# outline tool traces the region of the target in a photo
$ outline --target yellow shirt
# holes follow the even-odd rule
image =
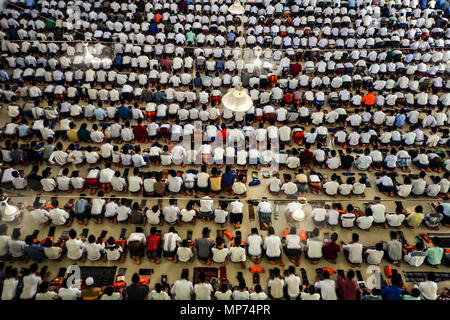
[[[306,183],[308,182],[307,177],[305,174],[298,174],[296,177],[296,181],[299,183]]]
[[[423,218],[424,220],[424,216],[423,214],[414,212],[414,213],[409,214],[406,220],[410,226],[415,227],[419,227],[422,222]]]
[[[70,141],[74,143],[78,142],[79,140],[78,135],[78,131],[74,129],[71,129],[67,131],[67,135]]]
[[[81,295],[83,300],[97,300],[102,294],[99,288],[90,287],[83,290],[82,291]]]
[[[210,177],[211,189],[213,191],[220,191],[221,189],[221,183],[222,177],[220,176],[216,177]]]

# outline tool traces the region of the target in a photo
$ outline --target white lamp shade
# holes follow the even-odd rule
[[[234,88],[228,92],[224,95],[222,99],[222,103],[225,107],[234,112],[246,112],[252,107],[253,103],[251,97],[247,94],[243,88]]]
[[[236,0],[233,4],[233,5],[228,8],[228,12],[234,15],[243,15],[245,13],[245,9],[244,8],[241,4],[239,0]]]
[[[3,214],[5,216],[13,216],[17,214],[18,209],[14,206],[9,205],[7,201],[8,201],[8,198],[7,198],[2,202],[4,203],[4,207]]]

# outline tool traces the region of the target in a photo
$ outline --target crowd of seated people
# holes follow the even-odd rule
[[[180,264],[197,259],[205,265],[235,263],[245,269],[247,260],[257,264],[266,258],[271,264],[284,266],[284,255],[298,268],[302,259],[317,265],[322,258],[335,263],[341,250],[352,268],[365,261],[377,266],[383,259],[395,265],[406,263],[418,267],[426,263],[437,268],[449,258],[436,237],[433,243],[403,244],[394,230],[387,241],[363,245],[354,229],[422,227],[434,230],[450,226],[449,185],[450,108],[448,3],[443,1],[313,0],[257,0],[245,4],[244,33],[241,37],[240,18],[227,12],[233,0],[87,1],[10,1],[0,13],[0,93],[2,118],[0,132],[1,187],[12,195],[36,191],[44,196],[60,195],[43,206],[27,208],[36,223],[70,228],[75,220],[84,227],[90,223],[134,224],[144,229],[120,240],[113,237],[99,241],[93,234],[79,238],[74,228],[62,243],[47,239],[39,244],[32,235],[21,235],[20,231],[1,224],[1,257],[27,262],[59,259],[124,262],[127,250],[135,263],[160,263],[162,257]],[[108,288],[96,289],[94,280],[85,281],[86,291],[63,288],[57,293],[47,288],[45,279],[37,280],[38,266],[34,265],[27,276],[34,279],[22,299],[89,298],[151,298],[248,299],[287,298],[308,300],[323,299],[435,299],[433,276],[409,292],[401,292],[396,277],[386,291],[340,290],[356,283],[351,272],[335,281],[325,277],[313,286],[302,287],[294,269],[284,276],[275,268],[265,293],[261,286],[250,289],[242,281],[236,287],[213,289],[203,275],[197,289],[184,277],[170,289],[157,283],[152,291],[139,285],[137,279],[119,295]],[[269,233],[264,239],[255,229],[246,241],[242,236],[209,238],[209,227],[205,227],[202,237],[191,242],[178,236],[175,227],[197,222],[223,229],[228,223],[238,230],[243,222],[244,200],[252,189],[245,170],[271,171],[265,183],[270,194],[283,200],[294,198],[285,214],[291,218],[300,205],[295,198],[315,195],[335,198],[366,197],[367,187],[377,188],[377,197],[361,209],[351,205],[341,209],[314,207],[309,218],[318,226],[304,243],[295,227],[284,236],[277,235],[271,223],[275,211],[270,201],[260,201],[257,209],[261,224]],[[241,83],[254,103],[248,112],[232,112],[220,103],[227,91]],[[381,197],[440,201],[430,211],[418,203],[411,212],[398,207],[394,212],[387,212]],[[338,244],[336,234],[325,244],[318,228],[343,229],[354,233],[350,244]],[[20,276],[12,269],[4,281],[5,300],[13,298]],[[238,77],[240,44],[244,47],[242,77]],[[190,198],[185,207],[179,207],[175,198],[181,195]],[[148,198],[152,205],[143,205],[127,197]],[[169,232],[161,235],[155,226],[169,224]],[[151,197],[168,199],[166,204],[156,204]],[[215,200],[222,195],[232,196],[229,202]],[[63,205],[64,197],[76,199],[71,205]],[[328,177],[323,170],[333,170]]]

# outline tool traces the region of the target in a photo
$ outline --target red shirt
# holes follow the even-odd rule
[[[156,251],[162,242],[162,238],[159,236],[155,234],[156,235],[150,235],[146,237],[147,245],[146,251],[151,252]]]
[[[217,132],[219,133],[217,133],[221,140],[221,141],[225,141],[228,134],[229,133],[225,130],[227,129],[223,129],[219,131]]]
[[[338,285],[338,289],[341,300],[356,300],[356,292],[358,285],[356,281],[348,279],[343,279],[340,277],[338,277],[338,282],[337,280]]]
[[[155,21],[157,24],[162,20],[163,16],[159,13],[157,13],[154,17]]]
[[[313,152],[312,152],[309,150],[305,150],[300,153],[300,161],[301,165],[306,165],[311,163],[313,158]]]
[[[162,68],[165,67],[167,72],[170,72],[171,68],[171,61],[168,59],[162,59],[161,62],[161,66]]]
[[[329,259],[333,259],[337,258],[338,254],[340,250],[340,246],[334,242],[328,244],[323,246],[322,249],[323,254],[324,258]]]
[[[133,128],[133,132],[135,136],[136,139],[141,140],[146,138],[147,136],[147,129],[143,126],[139,124]]]
[[[283,101],[286,103],[292,103],[293,99],[293,94],[291,93],[286,93],[283,97]]]
[[[290,66],[290,73],[295,76],[297,75],[301,72],[302,68],[300,64],[299,63],[295,63]]]

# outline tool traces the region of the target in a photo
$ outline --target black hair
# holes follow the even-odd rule
[[[132,280],[133,284],[137,285],[139,283],[140,279],[139,275],[137,274],[139,273],[134,273],[132,277]]]

